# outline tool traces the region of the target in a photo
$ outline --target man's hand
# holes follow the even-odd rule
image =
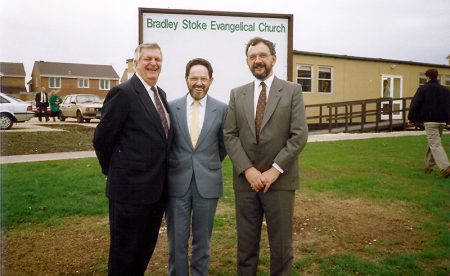
[[[251,188],[256,192],[258,192],[262,189],[264,188],[264,184],[261,178],[261,172],[256,169],[257,168],[251,167],[244,171],[247,181],[250,183]]]
[[[278,170],[272,166],[270,169],[262,173],[262,177],[261,175],[262,180],[265,185],[264,190],[264,192],[267,192],[273,183],[277,180],[281,173]]]

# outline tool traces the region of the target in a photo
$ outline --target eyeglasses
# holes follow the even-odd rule
[[[248,56],[248,60],[253,61],[255,61],[258,57],[261,61],[262,59],[266,59],[270,56],[272,55],[265,53],[263,53],[261,54],[252,55]]]
[[[201,83],[205,83],[204,84],[209,82],[211,80],[208,78],[188,78],[188,81],[192,83],[197,83],[199,80]]]

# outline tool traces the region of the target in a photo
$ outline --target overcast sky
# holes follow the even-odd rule
[[[450,53],[450,0],[301,0],[155,0],[151,1],[127,0],[43,0],[36,1],[21,0],[0,0],[0,61],[24,63],[28,82],[34,61],[41,60],[45,61],[112,65],[120,77],[126,67],[126,59],[131,58],[138,41],[138,7],[153,8],[268,13],[294,14],[294,50],[411,61],[440,64],[447,64],[446,58]]]

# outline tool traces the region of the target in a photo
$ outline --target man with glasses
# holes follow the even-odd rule
[[[233,165],[233,182],[235,194],[236,216],[238,241],[237,258],[237,275],[256,275],[259,256],[259,247],[263,217],[266,221],[270,250],[270,275],[291,275],[293,259],[292,231],[295,191],[299,186],[298,155],[306,144],[308,132],[301,87],[300,85],[279,79],[274,74],[273,70],[276,60],[275,45],[270,41],[257,37],[249,41],[246,47],[247,64],[256,79],[249,83],[232,90],[224,130],[225,145]]]
[[[168,204],[166,215],[169,249],[169,275],[189,275],[188,244],[192,225],[192,251],[190,265],[191,275],[208,275],[210,255],[210,242],[218,199],[223,195],[223,189],[221,163],[226,155],[223,137],[223,126],[226,114],[227,105],[207,95],[210,86],[213,80],[213,70],[211,64],[206,60],[199,57],[188,62],[186,66],[185,78],[189,93],[185,96],[169,103],[170,110],[174,120],[173,127],[175,136],[169,161]]]

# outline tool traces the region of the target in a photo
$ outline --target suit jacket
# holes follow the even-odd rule
[[[35,98],[36,106],[42,106],[40,105],[49,106],[49,100],[48,95],[45,91],[44,93],[46,97],[46,99],[47,101],[42,103],[41,100],[41,92],[38,92],[35,94]]]
[[[442,85],[441,86],[437,80],[432,80],[418,88],[410,105],[410,111],[409,109],[408,119],[413,122],[435,122],[450,123],[450,92],[448,88]]]
[[[131,79],[111,89],[107,95],[103,104],[101,121],[95,130],[93,144],[103,173],[107,175],[107,195],[109,199],[125,203],[138,204],[147,204],[156,202],[166,189],[167,181],[167,163],[173,131],[169,130],[169,139],[165,138],[164,130],[157,110],[144,86],[137,76],[133,75]],[[165,92],[158,88],[159,95],[168,112],[169,110]]]
[[[252,191],[245,177],[244,171],[253,166],[262,172],[270,168],[275,161],[284,171],[270,189],[277,190],[296,190],[299,186],[298,155],[307,142],[308,131],[302,93],[300,85],[282,80],[275,77],[271,86],[262,123],[258,145],[256,141],[254,108],[254,83],[252,82],[232,90],[230,96],[229,108],[224,128],[224,135],[227,152],[233,162],[233,169],[234,189],[240,191]]]
[[[169,107],[173,118],[174,140],[170,156],[169,165],[169,173],[168,192],[169,196],[180,197],[186,193],[190,185],[193,175],[200,195],[205,198],[219,198],[223,194],[222,171],[222,162],[226,155],[226,153],[223,136],[223,127],[227,109],[227,105],[209,96],[207,97],[204,121],[195,149],[192,145],[188,127],[186,109],[186,96],[169,103]]]

